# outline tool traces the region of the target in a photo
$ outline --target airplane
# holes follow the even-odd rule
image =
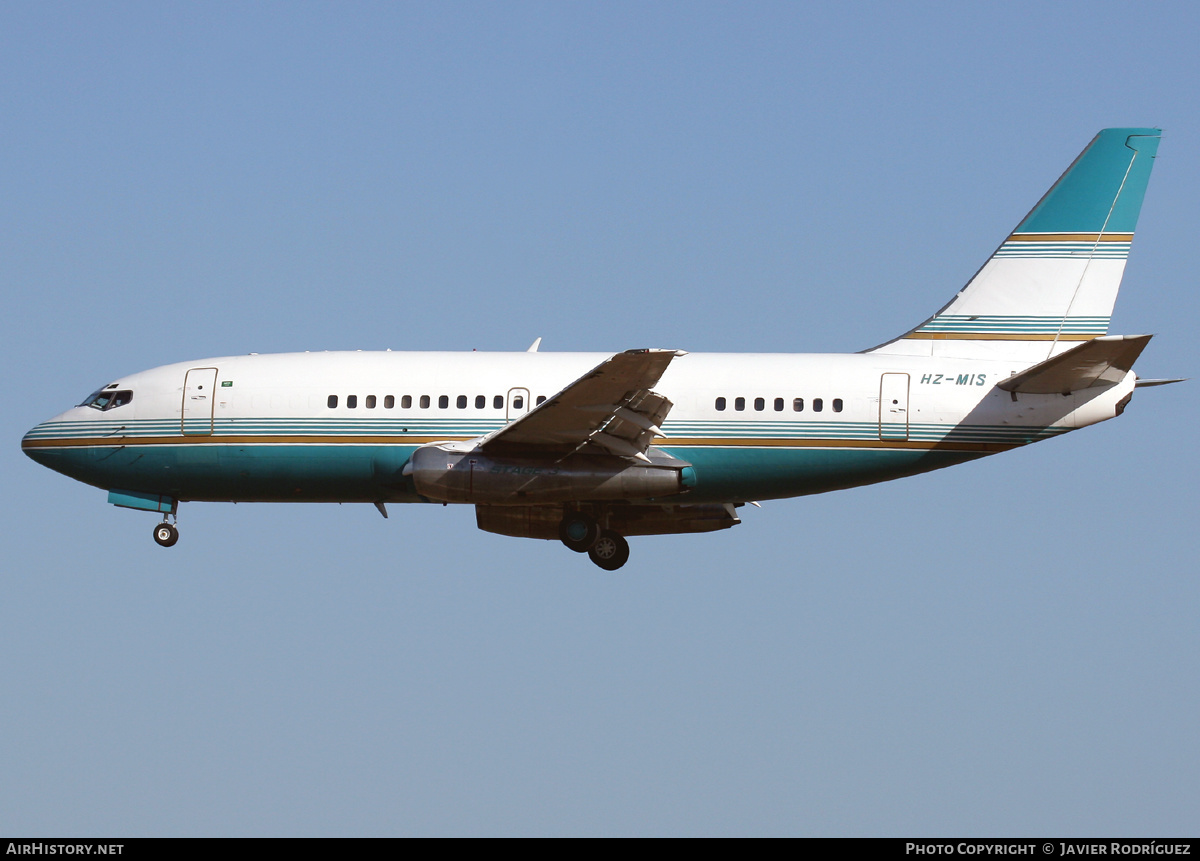
[[[153,539],[166,548],[178,542],[178,505],[191,501],[372,503],[386,519],[388,503],[474,504],[478,529],[502,535],[560,541],[607,571],[619,569],[629,558],[628,536],[719,531],[737,525],[744,504],[832,491],[924,473],[1033,443],[1121,415],[1136,388],[1179,381],[1139,379],[1131,368],[1152,336],[1106,334],[1161,133],[1157,128],[1102,129],[958,294],[926,321],[885,344],[852,354],[701,354],[672,349],[638,349],[615,353],[542,353],[539,339],[525,352],[321,352],[223,357],[167,365],[117,379],[23,436],[23,452],[42,465],[104,490],[113,505],[162,514]]]

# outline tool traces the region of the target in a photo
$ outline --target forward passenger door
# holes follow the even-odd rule
[[[216,396],[217,368],[194,368],[186,371],[183,391],[181,417],[181,433],[185,435],[211,435],[213,430],[213,418]]]

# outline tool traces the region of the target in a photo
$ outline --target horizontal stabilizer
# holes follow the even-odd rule
[[[999,388],[1010,392],[1048,394],[1066,394],[1095,386],[1116,384],[1122,380],[1151,339],[1152,335],[1133,335],[1129,336],[1104,336],[1095,338],[1020,372],[997,384]]]

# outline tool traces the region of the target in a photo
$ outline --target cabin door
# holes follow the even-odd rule
[[[910,376],[905,373],[886,373],[881,376],[880,396],[879,436],[881,440],[907,440],[909,436],[909,392]]]
[[[216,395],[217,368],[194,368],[186,371],[183,392],[181,417],[181,432],[185,435],[211,435],[213,430],[213,419]]]

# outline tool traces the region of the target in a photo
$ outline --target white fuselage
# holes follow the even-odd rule
[[[179,500],[416,501],[420,499],[399,477],[412,450],[427,443],[478,438],[516,419],[606,359],[609,354],[571,353],[328,352],[226,357],[169,365],[124,377],[108,388],[133,393],[129,402],[110,409],[78,406],[29,431],[23,446],[33,458],[98,487],[168,495]],[[1018,446],[1112,417],[1133,387],[1133,373],[1118,385],[1061,395],[1012,395],[994,385],[1022,368],[1021,363],[869,354],[687,354],[673,361],[654,389],[673,403],[657,447],[695,465],[697,481],[686,495],[690,502],[733,502],[807,494],[913,474]]]

